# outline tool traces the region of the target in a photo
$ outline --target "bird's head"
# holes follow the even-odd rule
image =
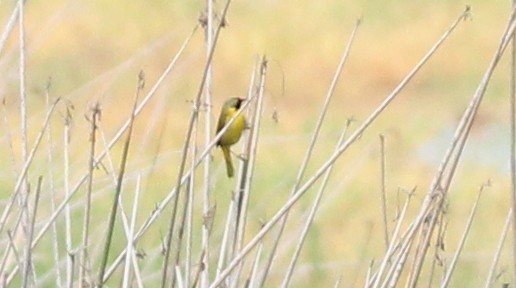
[[[229,99],[224,103],[224,107],[227,108],[234,108],[237,110],[239,110],[241,106],[245,99],[237,97],[233,97]]]

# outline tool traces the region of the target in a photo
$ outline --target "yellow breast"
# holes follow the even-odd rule
[[[228,128],[219,141],[219,145],[225,146],[229,146],[237,143],[240,138],[242,134],[246,124],[245,118],[241,113],[233,122]],[[225,114],[226,119],[225,119],[224,123],[227,123],[237,112],[237,110],[231,107]]]

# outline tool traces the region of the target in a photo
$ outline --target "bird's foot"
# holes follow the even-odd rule
[[[243,161],[247,161],[247,158],[245,154],[239,154],[233,153],[235,156],[236,157],[241,160]]]

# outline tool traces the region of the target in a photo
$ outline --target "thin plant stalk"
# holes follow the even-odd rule
[[[502,232],[496,251],[493,257],[493,260],[490,267],[488,275],[486,279],[486,283],[484,287],[487,288],[493,287],[492,285],[495,277],[495,273],[496,269],[506,238],[510,225],[513,220],[513,210],[509,209]]]
[[[32,241],[31,241],[34,234],[34,228],[36,220],[37,210],[39,204],[39,200],[41,191],[42,178],[41,175],[38,179],[37,189],[35,194],[32,215],[32,219],[30,220],[28,232],[28,240],[26,245],[25,260],[25,264],[24,266],[25,270],[23,274],[23,282],[22,287],[29,287],[29,279],[30,269],[32,261],[32,249],[31,245]]]
[[[66,109],[66,113],[64,121],[64,137],[63,141],[64,153],[64,193],[66,198],[70,197],[70,162],[69,158],[70,154],[69,147],[71,131],[72,119],[72,115],[70,111],[71,108],[67,104]],[[66,262],[66,287],[72,287],[73,283],[73,266],[74,261],[72,251],[72,232],[73,234],[71,223],[71,209],[70,204],[67,203],[65,207],[64,217],[65,225],[65,244],[67,253]],[[55,208],[54,211],[55,214]]]
[[[241,240],[243,237],[245,226],[245,219],[241,220],[241,218],[245,218],[247,208],[248,191],[245,190],[245,180],[243,179],[249,159],[243,161],[244,165],[239,166],[239,167],[238,176],[235,186],[236,195],[232,195],[232,202],[235,202],[235,223],[232,252],[231,250],[232,255],[241,248]],[[247,99],[252,99],[255,92],[255,80],[257,72],[256,64],[251,75],[247,95]],[[243,149],[244,158],[249,158],[251,144],[253,136],[248,136]],[[255,108],[248,113],[249,120],[250,118],[254,124],[255,119],[254,115],[250,114],[254,111],[256,113],[257,102],[255,102]],[[254,128],[254,126],[251,122],[250,126]]]
[[[182,278],[182,274],[179,266],[176,265],[174,271],[177,276],[177,284],[179,288],[185,288],[188,286],[185,286],[184,281]]]
[[[221,247],[219,253],[219,257],[217,262],[217,266],[216,277],[220,274],[224,267],[225,262],[228,255],[228,251],[230,243],[229,239],[232,221],[236,214],[236,201],[231,201],[228,209],[225,226],[221,243]]]
[[[245,204],[242,206],[244,200],[242,195],[246,192],[239,188],[242,181],[241,176],[240,169],[238,175],[236,183],[237,196],[233,195],[232,200],[230,203],[227,219],[225,227],[223,234],[223,239],[221,245],[217,267],[216,275],[218,275],[222,269],[226,259],[226,257],[231,258],[230,253],[233,255],[237,249],[238,235],[240,216],[241,213],[246,213],[246,211],[241,211],[241,208],[246,208]],[[250,99],[253,99],[253,94],[255,82],[256,70],[256,66],[252,72],[249,86],[247,96],[248,100],[243,104],[250,103]],[[231,219],[235,219],[234,233],[232,249],[228,254],[227,250],[231,244],[229,239],[229,235],[231,228]],[[244,155],[249,154],[245,152],[245,149],[249,149],[250,139],[244,149]],[[233,215],[233,208],[235,212]]]
[[[185,288],[190,286],[190,279],[192,263],[193,239],[193,226],[194,206],[195,180],[195,174],[193,170],[189,173],[192,177],[188,178],[188,182],[186,185],[187,194],[186,192],[185,200],[183,221],[181,225],[186,227],[181,227],[180,230],[186,230],[186,245],[184,270],[184,274]],[[194,145],[191,155],[192,160],[193,164],[197,155],[197,145]],[[197,127],[196,127],[193,138],[196,139],[197,137]],[[177,250],[181,249],[177,246]],[[181,234],[180,237],[184,237]]]
[[[388,252],[389,247],[393,247],[392,250],[393,252],[389,255],[386,254],[383,259],[381,264],[383,265],[383,262],[388,261],[387,266],[390,265],[390,271],[384,277],[379,270],[374,274],[370,277],[368,277],[367,283],[367,287],[370,287],[376,279],[376,277],[383,277],[385,278],[383,286],[385,286],[385,282],[392,277],[395,267],[400,258],[402,253],[401,248],[403,240],[407,235],[398,236],[394,237],[393,235],[397,235],[406,215],[405,211],[407,210],[409,203],[408,203],[414,193],[416,189],[415,187],[406,195],[408,196],[401,210],[398,204],[397,207],[397,214],[395,218],[396,222],[395,228],[391,237],[391,240],[387,249]],[[400,191],[404,191],[404,189],[398,189],[398,196]]]
[[[186,287],[190,287],[191,277],[190,278],[191,272],[192,263],[193,241],[194,237],[193,236],[193,229],[194,203],[195,197],[194,199],[195,190],[193,185],[194,181],[190,181],[191,184],[188,187],[187,199],[185,209],[187,215],[186,220],[186,245],[185,274],[184,278]],[[196,155],[196,152],[191,154]],[[190,174],[193,175],[193,170]]]
[[[386,170],[386,166],[385,143],[385,137],[381,133],[379,137],[380,141],[380,155],[381,185],[380,190],[381,194],[382,208],[382,212],[384,228],[384,239],[386,250],[389,246],[389,235],[387,211],[386,190],[386,176],[385,174]]]
[[[6,43],[15,26],[19,16],[20,5],[15,5],[15,6],[14,10],[13,10],[0,39],[0,55],[3,51]]]
[[[161,285],[162,288],[166,287],[167,279],[167,273],[169,262],[170,253],[175,224],[175,220],[177,212],[177,208],[179,199],[179,194],[183,175],[185,168],[188,149],[189,149],[192,132],[194,126],[197,121],[199,110],[199,105],[208,73],[211,62],[212,61],[216,45],[222,26],[222,21],[218,26],[215,33],[212,46],[210,47],[210,51],[208,56],[206,62],[202,77],[196,97],[194,98],[192,111],[188,126],[183,148],[176,186],[178,190],[173,202],[172,213],[167,234],[165,250],[166,249],[163,261]],[[227,0],[225,7],[221,16],[221,19],[225,19],[231,0]],[[174,287],[175,275],[173,272],[171,282]]]
[[[20,267],[23,265],[22,260],[15,243],[14,236],[11,231],[7,230],[6,233],[8,235],[9,241],[9,246],[13,253],[15,259],[18,264],[19,268]],[[9,281],[9,277],[5,277],[3,281],[7,284],[2,287],[8,287]]]
[[[194,169],[191,169],[185,190],[186,190],[186,193],[182,207],[184,207],[183,212],[179,221],[179,229],[180,233],[178,233],[178,244],[175,248],[175,260],[174,267],[179,267],[183,240],[185,233],[182,232],[185,230],[185,225],[189,218],[193,217],[192,213],[189,213],[189,209],[186,208],[190,206],[189,202],[194,192],[195,180],[195,173]],[[197,154],[197,145],[193,145],[191,155],[192,161],[194,164]],[[197,122],[193,129],[193,133],[192,138],[195,144],[197,140],[198,122]],[[188,261],[185,270],[185,281],[188,282],[189,274]],[[188,249],[188,234],[187,236],[186,245]],[[205,268],[202,272],[201,276],[205,273],[206,265]],[[189,253],[187,250],[187,258]],[[202,284],[202,276],[201,278],[201,286]]]
[[[27,161],[28,149],[27,122],[27,105],[26,80],[26,75],[25,68],[26,70],[25,51],[25,35],[24,12],[24,0],[19,0],[18,3],[19,8],[18,9],[19,14],[18,19],[19,30],[20,54],[19,70],[20,76],[20,106],[21,128],[21,149],[23,162]]]
[[[126,165],[128,157],[134,122],[136,115],[136,111],[138,104],[139,93],[143,90],[145,83],[143,72],[139,72],[137,88],[135,95],[134,104],[131,114],[130,122],[126,140],[124,144],[121,163],[117,181],[117,185],[114,196],[112,209],[110,215],[106,240],[100,266],[97,285],[102,287],[104,283],[104,275],[106,267],[111,244],[117,212],[119,204],[119,200],[125,173]]]
[[[392,284],[393,278],[396,272],[396,268],[403,259],[402,243],[407,236],[407,233],[401,236],[398,236],[400,231],[401,226],[405,219],[407,209],[408,209],[412,195],[416,192],[416,186],[411,190],[407,192],[407,197],[403,206],[400,210],[398,206],[398,214],[396,218],[396,224],[387,251],[391,250],[391,253],[386,252],[386,254],[383,259],[380,267],[385,266],[384,268],[390,265],[390,269],[385,276],[379,270],[374,274],[369,278],[368,276],[367,287],[371,287],[378,277],[382,277],[385,279],[383,283],[380,287],[386,287],[389,278]]]
[[[441,215],[442,211],[442,206],[445,200],[444,195],[439,193],[437,198],[433,204],[430,208],[427,219],[428,219],[425,226],[426,229],[421,229],[420,240],[417,247],[412,267],[410,271],[409,276],[408,287],[417,287],[417,283],[419,280],[419,275],[422,269],[423,262],[426,256],[429,246],[430,241],[432,237],[437,221]]]
[[[389,277],[390,281],[387,287],[392,288],[397,287],[397,284],[402,273],[404,265],[409,255],[410,250],[412,246],[413,241],[409,241],[407,246],[401,246],[401,250],[397,259],[393,264],[392,268],[392,272]]]
[[[238,231],[237,249],[241,248],[245,233],[246,219],[249,195],[252,185],[252,181],[254,173],[254,165],[256,158],[259,137],[259,133],[263,108],[263,104],[267,70],[267,60],[264,55],[261,62],[259,75],[260,77],[258,85],[257,98],[252,121],[251,129],[249,137],[250,141],[248,141],[245,154],[247,158],[245,159],[242,171],[244,171],[238,185],[239,197],[237,211],[237,233]],[[248,94],[248,98],[250,99],[253,92],[254,80],[254,73],[253,73]]]
[[[89,119],[91,125],[90,136],[90,151],[88,167],[89,174],[87,186],[86,197],[84,205],[84,212],[82,240],[82,247],[80,255],[79,274],[79,283],[83,283],[83,285],[87,285],[88,282],[86,273],[90,268],[88,263],[89,261],[89,238],[90,230],[89,232],[91,218],[90,214],[91,208],[91,201],[93,185],[93,175],[95,167],[95,152],[97,128],[97,122],[99,119],[101,111],[99,103],[97,102],[92,109],[91,119]]]
[[[461,239],[458,247],[448,269],[444,279],[441,285],[441,288],[446,288],[449,284],[455,268],[458,259],[461,253],[470,230],[478,205],[481,195],[485,186],[483,184],[479,191],[475,202],[471,210],[469,218],[465,228],[465,230]]]
[[[325,98],[325,101],[322,108],[308,148],[304,157],[296,178],[295,182],[290,194],[291,198],[299,188],[304,177],[307,165],[310,160],[320,131],[326,115],[336,87],[345,64],[350,52],[354,38],[360,24],[360,20],[357,20],[346,47],[338,65]],[[278,233],[275,237],[271,251],[262,276],[259,287],[263,287],[273,262],[279,242],[285,228],[288,218],[288,212],[282,220]]]
[[[259,263],[260,265],[260,259],[262,255],[264,247],[263,243],[260,243],[258,246],[254,261],[252,266],[250,276],[247,282],[247,287],[255,287],[255,286],[257,282]]]
[[[135,257],[134,244],[132,240],[134,237],[136,218],[138,210],[139,197],[140,193],[141,184],[141,175],[139,174],[137,178],[136,185],[135,193],[133,201],[132,214],[130,221],[129,228],[127,235],[126,257],[125,262],[123,281],[122,287],[130,287],[129,283],[130,279],[131,271],[131,266],[133,266]],[[135,273],[138,284],[138,287],[143,287],[139,273]],[[137,266],[133,267],[137,269]]]
[[[123,229],[125,234],[129,235],[130,225],[130,221],[127,216],[124,206],[122,202],[122,197],[119,198],[120,217],[122,224]],[[109,151],[108,150],[105,157],[109,165],[108,171],[113,172],[108,174],[112,175],[111,176],[113,181],[113,187],[116,188],[117,182],[117,178],[116,169],[113,160]],[[98,122],[99,124],[97,129],[105,145],[106,144],[104,131]],[[127,237],[132,237],[127,241],[132,241],[134,237],[134,233],[130,234],[132,235]],[[91,258],[97,258],[95,257],[90,257]]]
[[[19,78],[20,108],[21,154],[22,163],[27,162],[28,152],[27,116],[27,102],[26,81],[25,38],[24,4],[24,0],[19,0],[18,2],[19,10],[18,8],[19,17],[18,15],[19,38],[19,51],[20,55],[19,64],[19,70],[20,80]],[[20,203],[24,203],[28,204],[29,184],[28,177],[26,177],[23,182],[22,186],[20,190],[21,194]],[[29,205],[21,205],[22,213],[22,226],[24,230],[28,230],[29,220]],[[19,233],[27,242],[28,240],[26,234],[18,230],[14,233]],[[30,262],[25,262],[25,266],[29,266]],[[25,267],[25,271],[29,272],[29,267]],[[23,251],[27,254],[27,249]],[[25,281],[23,285],[28,285]],[[28,276],[25,274],[24,279]],[[30,247],[30,240],[28,244]]]
[[[234,252],[240,250],[243,244],[247,219],[247,213],[250,194],[254,172],[254,168],[256,157],[259,137],[260,121],[262,116],[264,95],[268,60],[263,55],[259,69],[259,78],[257,97],[251,118],[251,127],[246,147],[244,149],[245,160],[241,162],[237,184],[237,188],[236,205],[237,211],[235,219],[235,235]],[[241,263],[233,278],[233,287],[238,284],[243,267],[243,263]],[[248,99],[253,95],[254,76],[249,90]]]
[[[298,242],[290,263],[286,273],[281,287],[286,288],[290,286],[290,284],[294,269],[298,259],[307,236],[319,207],[319,205],[334,167],[333,164],[326,172],[323,178],[321,185],[314,201],[313,202],[312,207],[306,220]],[[351,122],[347,121],[346,125],[343,130],[337,143],[336,149],[342,145],[347,131]]]
[[[405,216],[407,210],[409,206],[410,200],[414,190],[408,194],[408,195],[400,214],[394,231],[392,236],[392,240],[382,261],[379,269],[377,273],[373,277],[375,281],[372,287],[380,287],[381,279],[383,275],[385,269],[386,269],[390,262],[394,252],[397,247],[396,242],[401,229],[401,225]]]
[[[366,274],[364,284],[364,288],[368,288],[369,286],[369,284],[372,280],[372,272],[374,261],[375,260],[371,260],[369,263],[368,268],[366,272]]]
[[[259,70],[259,77],[260,77],[258,85],[257,98],[252,119],[251,129],[248,142],[245,148],[245,159],[242,163],[240,171],[239,176],[239,181],[237,185],[238,196],[237,197],[237,209],[235,231],[236,239],[235,243],[236,251],[239,251],[243,245],[247,220],[247,213],[249,202],[250,193],[252,185],[259,137],[259,133],[262,114],[267,70],[267,60],[265,56],[263,56]],[[242,262],[235,276],[233,283],[238,284],[243,266]],[[250,89],[248,93],[252,93],[252,89]]]
[[[206,84],[204,96],[204,100],[205,116],[204,120],[205,124],[205,144],[208,145],[212,136],[212,125],[211,121],[212,107],[212,75],[213,71],[211,61],[209,62],[206,73]],[[206,44],[206,53],[207,61],[210,56],[212,48],[214,44],[214,28],[213,24],[214,16],[214,0],[206,0],[206,24],[205,28]],[[210,264],[208,260],[210,256],[210,232],[207,227],[203,225],[202,228],[202,242],[203,250],[206,251],[203,261],[205,266],[201,274],[200,287],[206,287],[209,282],[209,278]],[[203,214],[208,215],[211,205],[210,195],[211,189],[211,162],[209,158],[204,161],[203,174],[204,172],[203,203]],[[186,277],[186,286],[189,287],[189,277]],[[186,272],[189,276],[189,265],[187,265]]]
[[[201,253],[199,262],[197,266],[196,272],[194,273],[193,278],[192,284],[190,287],[194,288],[198,286],[197,285],[199,281],[200,274],[204,268],[204,266],[202,260],[204,257],[205,252],[204,249]]]
[[[18,265],[23,263],[22,262],[19,257],[18,249],[14,243],[14,239],[11,238],[12,234],[11,230],[6,231],[10,238],[10,245],[7,246],[4,252],[4,254],[0,268],[0,274],[3,280],[2,282],[5,282],[8,278],[8,274],[5,269],[8,262],[8,261],[12,262],[14,257],[14,260]],[[18,216],[15,222],[15,223],[14,227],[12,231],[16,231],[21,222],[22,213],[18,213]],[[0,286],[3,287],[7,287],[7,285],[3,285],[5,286]],[[13,256],[11,256],[11,253],[13,253]]]
[[[56,205],[55,193],[54,172],[54,151],[54,143],[52,135],[52,123],[49,124],[47,131],[48,153],[48,162],[49,184],[51,208],[54,212]],[[53,254],[55,263],[59,263],[60,256],[59,249],[59,239],[56,222],[52,226],[53,246],[54,252]],[[50,101],[50,95],[51,79],[49,78],[45,88],[45,95],[46,105],[47,109],[50,109],[51,102]],[[57,264],[56,267],[56,287],[62,287],[62,281],[61,270]]]
[[[14,147],[13,136],[9,123],[7,106],[5,97],[2,100],[2,108],[4,113],[3,118],[3,123],[6,129],[5,136],[7,139],[8,144],[9,148],[10,161],[11,161],[13,169],[12,170],[14,178],[15,180],[18,176],[18,172],[17,169],[18,167],[17,162],[15,158],[15,151]]]
[[[336,280],[334,286],[332,287],[336,288],[339,288],[341,285],[342,279],[342,275],[339,275],[338,279]]]
[[[107,170],[111,172],[112,173],[108,173],[112,176],[113,183],[113,187],[116,187],[117,183],[117,177],[116,170],[110,151],[107,151],[106,155],[105,157],[109,165],[109,169]],[[129,231],[129,226],[130,226],[128,218],[120,196],[119,200],[120,216],[120,217],[124,231],[127,234]],[[100,125],[100,122],[97,122],[99,127],[97,129],[102,137],[104,144],[106,143],[105,139],[105,135],[104,131]],[[98,165],[94,166],[98,168]]]
[[[510,75],[509,79],[510,93],[510,159],[511,183],[512,211],[516,211],[516,99],[516,38],[513,36],[511,43],[511,52]],[[516,279],[516,213],[513,213],[512,228],[513,233],[512,238],[513,266],[513,279]],[[516,1],[512,0],[512,8],[516,7]]]
[[[440,218],[438,221],[439,225],[435,242],[437,242],[433,245],[434,247],[434,254],[432,258],[432,263],[430,268],[427,287],[431,288],[433,285],[436,267],[440,262],[442,262],[440,255],[439,257],[439,252],[441,251],[444,244],[444,235],[447,230],[447,223],[444,222],[445,213],[440,213],[439,218]]]

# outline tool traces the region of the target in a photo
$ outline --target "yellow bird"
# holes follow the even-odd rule
[[[234,170],[231,158],[230,146],[231,146],[238,142],[246,126],[246,121],[244,115],[241,113],[232,123],[218,141],[216,146],[220,146],[223,152],[226,164],[227,171],[227,175],[230,179],[234,174]],[[217,126],[217,134],[219,133],[240,109],[244,99],[236,97],[234,97],[227,100],[223,105],[220,114]]]

